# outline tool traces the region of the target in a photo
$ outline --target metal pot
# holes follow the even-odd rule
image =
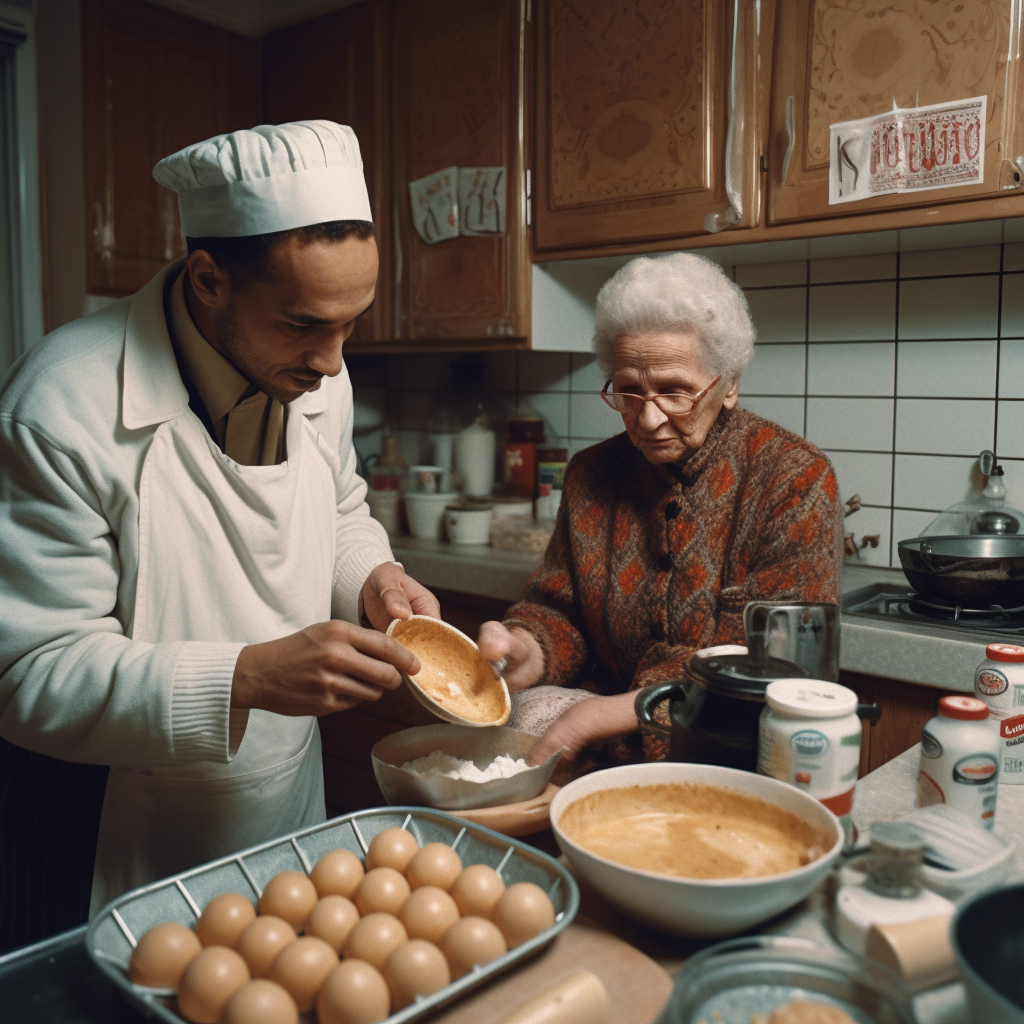
[[[994,604],[1007,609],[1024,606],[1024,536],[974,536],[921,537],[900,541],[897,546],[903,570],[909,582],[922,597],[950,605],[985,609]]]
[[[655,728],[661,728],[653,719],[654,708],[663,701],[670,700],[669,760],[719,765],[753,771],[756,767],[760,715],[765,703],[764,689],[775,679],[799,677],[804,675],[800,667],[790,662],[770,657],[758,662],[746,654],[707,658],[697,654],[689,661],[685,678],[641,689],[634,703],[638,719]]]
[[[1021,970],[1021,951],[1024,940],[1024,885],[1017,885],[991,890],[976,897],[961,907],[952,924],[951,940],[966,992],[972,1020],[989,1024],[1024,1024],[1024,974]]]

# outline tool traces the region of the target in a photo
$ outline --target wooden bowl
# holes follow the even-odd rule
[[[407,619],[393,621],[386,633],[414,653],[420,661],[421,669],[416,676],[403,675],[404,680],[418,700],[438,717],[453,724],[480,727],[505,725],[511,710],[510,696],[504,680],[483,656],[474,642],[455,627],[428,616],[414,615]]]

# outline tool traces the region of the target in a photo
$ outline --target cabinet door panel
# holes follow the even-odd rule
[[[264,40],[264,87],[266,120],[274,124],[297,120],[324,119],[350,125],[358,136],[376,229],[380,268],[374,305],[357,323],[350,342],[355,343],[387,340],[391,337],[390,318],[391,297],[388,114],[388,0],[365,0],[329,14],[268,34]]]
[[[1022,96],[1018,63],[1008,60],[1011,42],[1019,38],[1020,6],[1012,0],[811,0],[780,0],[771,115],[772,150],[769,220],[776,223],[981,198],[1016,189],[1020,170],[1004,158],[1015,153],[1022,135],[1017,124]],[[830,124],[883,113],[893,108],[922,106],[980,96],[988,96],[984,180],[983,184],[898,194],[845,204],[828,205]],[[786,125],[786,106],[791,97],[795,133],[791,142]],[[787,150],[793,144],[785,181],[780,180]]]
[[[87,233],[90,240],[87,283],[90,294],[124,295],[139,289],[164,265],[184,252],[175,194],[154,182],[151,170],[161,157],[212,135],[258,124],[262,104],[258,42],[172,13],[128,0],[89,0],[83,7],[83,50]]]
[[[540,0],[536,3],[536,169],[533,242],[536,250],[606,245],[704,233],[704,217],[728,209],[725,168],[729,129],[727,97],[733,71],[732,2],[699,0],[684,4],[668,4],[658,0]],[[733,175],[744,206],[740,226],[756,223],[758,68],[760,53],[753,6],[740,1],[735,86],[747,120],[733,147]]]
[[[522,110],[523,66],[523,14],[520,0],[456,0],[428,5],[412,0],[397,0],[393,7],[392,30],[393,92],[392,96],[393,214],[400,251],[395,258],[395,337],[399,339],[508,339],[529,334],[529,273],[524,224]],[[409,182],[452,165],[460,167],[501,166],[506,169],[506,221],[504,234],[460,237],[428,245],[415,233],[410,212]]]

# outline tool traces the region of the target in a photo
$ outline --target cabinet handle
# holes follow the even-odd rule
[[[745,0],[734,0],[728,111],[728,123],[725,160],[725,192],[730,204],[728,210],[706,214],[703,224],[705,230],[713,234],[741,222],[743,214],[742,182],[743,178],[744,146],[746,135],[746,104],[745,73],[746,63],[743,58],[741,20],[747,8]],[[757,31],[755,27],[754,34],[756,44]]]
[[[787,148],[783,160],[780,185],[785,184],[796,143],[795,120],[794,107],[795,103],[794,96],[790,95],[786,98],[785,115],[785,123],[788,139]]]

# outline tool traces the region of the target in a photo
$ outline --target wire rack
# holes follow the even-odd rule
[[[579,889],[569,871],[553,858],[517,840],[440,811],[411,807],[390,807],[356,812],[288,835],[129,892],[108,904],[90,924],[85,941],[88,954],[131,1004],[169,1024],[182,1024],[173,991],[142,987],[129,982],[126,971],[133,948],[149,927],[170,920],[192,927],[207,903],[219,894],[233,891],[257,902],[267,882],[280,871],[295,870],[308,874],[319,858],[334,849],[348,849],[363,860],[370,842],[380,831],[396,825],[408,830],[421,845],[442,841],[458,852],[465,866],[483,864],[493,867],[508,885],[523,881],[533,882],[549,893],[556,915],[553,926],[489,964],[479,966],[431,996],[417,998],[413,1004],[387,1017],[387,1024],[414,1022],[474,989],[546,947],[575,918],[579,905]],[[313,1021],[311,1012],[301,1019]]]

